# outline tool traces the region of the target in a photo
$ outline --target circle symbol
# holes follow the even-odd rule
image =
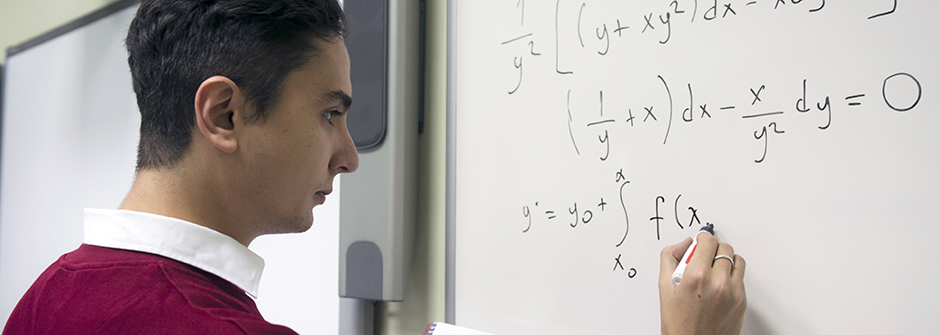
[[[886,78],[883,85],[883,96],[886,103],[890,108],[898,112],[906,112],[912,109],[918,105],[922,95],[922,88],[918,80],[913,76],[907,73],[896,73]],[[901,108],[892,104],[891,100],[895,100],[896,104],[901,99],[906,97],[909,101],[911,96],[909,92],[913,91],[914,86],[916,89],[916,97],[913,102],[909,106]],[[889,100],[889,81],[891,82],[890,87],[890,93],[891,97]],[[906,90],[908,93],[904,93]]]

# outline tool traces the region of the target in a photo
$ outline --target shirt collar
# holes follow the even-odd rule
[[[182,262],[204,270],[230,282],[245,291],[253,297],[257,298],[260,279],[265,260],[231,237],[206,227],[182,220],[149,213],[121,210],[112,210],[84,208],[84,244],[152,253]]]

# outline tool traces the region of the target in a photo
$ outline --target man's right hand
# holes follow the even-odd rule
[[[697,237],[698,244],[691,260],[685,270],[681,283],[677,286],[672,284],[671,277],[685,252],[692,242],[691,238],[663,249],[661,253],[661,267],[659,283],[662,335],[736,335],[740,334],[747,305],[744,283],[745,261],[740,255],[735,255],[732,247],[726,243],[719,243],[716,237],[706,233]],[[721,258],[715,259],[716,255],[726,255],[732,257],[734,262]]]

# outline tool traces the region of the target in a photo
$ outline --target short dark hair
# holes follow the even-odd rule
[[[248,121],[265,121],[269,107],[279,98],[284,78],[292,71],[306,64],[317,51],[316,37],[325,40],[345,37],[345,19],[342,9],[336,0],[142,0],[126,37],[128,59],[141,116],[137,169],[169,167],[179,161],[189,146],[195,124],[194,98],[199,85],[207,78],[218,75],[227,77],[242,89],[254,110]]]

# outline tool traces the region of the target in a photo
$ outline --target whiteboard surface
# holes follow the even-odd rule
[[[41,272],[63,254],[77,248],[83,241],[83,207],[117,209],[133,183],[139,128],[139,113],[134,94],[123,41],[137,8],[132,6],[7,58],[3,112],[2,165],[0,173],[0,324],[4,324],[18,301]],[[260,237],[250,247],[266,261],[257,306],[268,322],[285,325],[302,334],[337,334],[339,328],[338,266],[339,196],[337,192],[323,205],[314,210],[315,223],[308,233]],[[338,176],[333,189],[339,192]]]
[[[940,151],[938,90],[940,49],[932,37],[940,27],[929,15],[940,11],[940,3],[929,1],[613,1],[456,1],[455,103],[456,133],[456,233],[455,322],[460,325],[500,334],[651,334],[659,332],[658,270],[660,249],[693,235],[705,222],[715,223],[719,239],[731,243],[747,261],[746,284],[749,304],[744,334],[856,334],[921,333],[933,331],[932,314],[940,308],[940,290],[933,282],[940,274],[940,257],[930,249],[940,231],[932,210],[940,197]]]
[[[5,321],[21,297],[41,272],[63,254],[76,249],[83,241],[83,207],[117,209],[133,182],[140,117],[131,85],[123,39],[134,13],[135,6],[9,57],[5,73],[0,191],[0,317]]]

